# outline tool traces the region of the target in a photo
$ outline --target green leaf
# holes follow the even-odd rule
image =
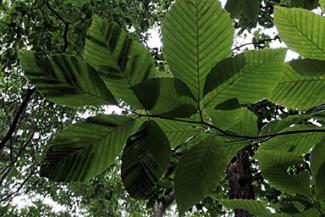
[[[310,132],[308,133],[304,133],[287,135],[283,135],[275,137],[265,142],[260,146],[260,150],[273,150],[290,152],[295,154],[298,155],[309,153],[312,148],[318,143],[320,142],[322,138],[324,133],[318,132]],[[305,130],[318,129],[322,129],[319,127],[312,126],[306,125],[298,125],[296,126],[287,128],[280,132],[300,131]]]
[[[306,211],[313,207],[313,201],[308,198],[301,195],[295,195],[297,196],[286,197],[282,197],[280,200],[279,204],[279,208],[281,211],[282,212],[290,214],[292,216],[306,216],[302,214]],[[303,215],[298,215],[301,214]]]
[[[229,16],[221,7],[219,2],[215,0],[178,0],[167,15],[164,21],[162,31],[163,35],[164,53],[165,58],[173,74],[187,85],[191,90],[196,100],[198,101],[202,100],[204,82],[208,73],[215,64],[231,54],[231,50],[233,35],[232,21]]]
[[[307,58],[325,60],[325,18],[312,12],[307,10],[294,8],[295,9],[289,9],[281,7],[276,7],[274,17],[275,26],[278,28],[279,34],[281,38],[287,45],[290,48]]]
[[[140,129],[128,139],[122,155],[122,161],[121,172],[122,180],[126,189],[131,196],[137,199],[146,199],[150,194],[167,168],[169,164],[171,154],[169,141],[162,130],[160,128],[154,121],[148,121],[143,123]]]
[[[115,103],[115,99],[107,89],[95,70],[78,57],[64,55],[60,55],[38,58],[34,52],[28,51],[20,53],[20,63],[25,72],[25,74],[31,82],[33,84],[34,84],[44,97],[58,104],[65,105],[74,106],[95,105]]]
[[[208,108],[211,108],[224,101],[236,97],[241,104],[250,103],[254,103],[270,95],[272,90],[275,86],[283,71],[283,63],[285,54],[285,50],[281,49],[265,49],[263,50],[245,52],[236,56],[224,60],[215,66],[211,71],[207,77],[204,89],[205,97],[203,100],[203,105]]]
[[[224,174],[224,170],[227,164],[227,162],[224,156],[224,150],[223,145],[220,141],[213,137],[209,137],[187,151],[180,160],[175,173],[175,184],[176,200],[179,211],[181,215],[187,210],[210,194],[211,192],[219,183]]]
[[[243,149],[250,144],[248,141],[236,141],[233,139],[227,139],[229,140],[225,140],[224,144],[225,156],[226,160],[227,158],[227,163],[229,163],[236,155],[239,151]]]
[[[288,7],[297,8],[304,8],[310,10],[317,8],[318,4],[318,0],[281,0],[281,5],[287,5]]]
[[[41,175],[55,181],[76,181],[80,182],[88,180],[104,171],[107,166],[111,164],[120,153],[128,137],[134,129],[136,124],[136,121],[130,117],[113,115],[97,115],[99,116],[88,118],[84,122],[75,124],[65,129],[55,137],[51,145],[47,151],[41,170]]]
[[[185,142],[192,137],[202,133],[202,132],[199,127],[200,126],[191,125],[187,123],[185,123],[169,120],[159,119],[155,119],[155,121],[163,131],[168,138],[169,141],[171,145],[171,147],[175,147],[180,144]]]
[[[223,110],[212,110],[208,112],[211,118],[214,125],[225,131],[229,131],[234,132],[238,134],[245,135],[255,136],[258,134],[257,123],[257,118],[254,113],[245,108],[240,108],[238,109],[221,111]]]
[[[316,198],[320,200],[325,200],[325,184],[324,186],[325,180],[325,137],[323,137],[323,140],[318,144],[314,147],[311,153],[310,163],[311,165],[311,171],[313,178],[315,182],[315,190]]]
[[[305,211],[300,213],[290,215],[293,217],[317,217],[321,216],[321,215],[317,209],[315,208],[311,208]]]
[[[319,2],[322,8],[323,12],[325,11],[325,0],[319,0]]]
[[[296,60],[292,61],[285,66],[285,72],[280,81],[274,89],[271,96],[270,95],[270,100],[282,104],[287,107],[301,109],[307,109],[314,106],[324,103],[325,93],[324,87],[325,85],[325,61],[312,60],[308,59],[302,60]],[[325,52],[323,55],[325,56]]]
[[[156,68],[150,52],[138,42],[131,39],[126,32],[121,30],[115,23],[109,23],[95,16],[88,32],[89,40],[88,38],[85,45],[84,54],[85,60],[100,72],[100,74],[107,86],[112,92],[115,97],[123,100],[137,108],[142,108],[142,107],[131,87],[145,80],[156,76]]]
[[[196,112],[197,105],[194,100],[191,92],[185,84],[181,80],[173,78],[157,78],[147,80],[137,85],[132,88],[136,94],[139,100],[145,108],[152,114],[159,114],[163,116],[172,117],[186,117],[190,116]]]
[[[258,16],[260,1],[258,0],[228,0],[225,6],[225,9],[231,14],[232,18],[240,18],[241,14],[242,15],[248,20],[251,22],[256,22],[257,16]]]
[[[233,98],[226,100],[223,102],[218,104],[215,108],[217,110],[233,110],[241,108],[241,106],[237,98]]]
[[[309,176],[307,172],[302,172],[297,175],[289,175],[288,170],[290,166],[301,163],[301,158],[294,154],[287,152],[276,150],[259,150],[257,154],[257,159],[258,159],[263,177],[268,181],[270,185],[279,190],[291,194],[300,194],[305,195],[309,197],[311,196],[311,190],[309,182]]]
[[[266,135],[283,131],[284,129],[288,128],[293,125],[302,124],[306,121],[310,119],[315,115],[313,114],[300,114],[298,115],[292,115],[280,120],[271,121],[264,126],[261,131],[261,135]]]
[[[272,213],[269,208],[275,209],[271,206],[269,206],[265,203],[267,202],[252,200],[239,199],[235,199],[233,200],[227,200],[223,201],[223,205],[228,208],[231,209],[240,209],[245,210],[254,215],[260,217],[289,217],[288,215],[284,214],[276,213]]]

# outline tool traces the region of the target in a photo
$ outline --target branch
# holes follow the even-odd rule
[[[69,23],[69,22],[65,20],[65,18],[58,13],[58,12],[53,9],[49,3],[49,1],[47,0],[42,1],[44,2],[44,3],[51,12],[60,20],[65,24]]]
[[[70,24],[70,22],[68,21],[61,15],[55,10],[53,9],[51,5],[50,5],[48,0],[44,0],[43,2],[47,7],[54,15],[56,17],[62,22],[63,22],[64,26],[63,36],[62,36],[64,40],[64,44],[62,50],[63,53],[66,52],[67,49],[69,44],[68,37],[68,32]]]
[[[2,202],[6,201],[10,199],[14,196],[18,194],[23,187],[32,176],[35,175],[35,172],[40,164],[37,164],[35,167],[25,179],[21,182],[16,190],[5,197],[4,198],[0,198],[0,202]]]
[[[159,200],[155,202],[153,210],[154,212],[154,217],[163,217],[163,215],[167,208],[171,205],[174,200],[175,196],[175,190],[173,189],[170,193],[163,198],[163,200]]]
[[[17,112],[13,120],[7,133],[0,143],[0,152],[1,152],[10,138],[12,138],[12,136],[15,131],[20,119],[24,113],[25,110],[28,105],[29,101],[31,100],[32,96],[35,91],[35,88],[31,89],[28,89],[25,98],[22,103]]]
[[[282,132],[264,135],[256,136],[250,136],[237,134],[233,132],[229,131],[222,130],[222,129],[212,124],[202,121],[195,121],[183,119],[173,118],[166,117],[158,115],[142,114],[136,113],[134,113],[140,117],[156,118],[168,120],[194,124],[203,125],[219,132],[223,135],[226,136],[233,138],[237,138],[245,140],[252,140],[269,139],[278,136],[308,133],[325,133],[325,129],[317,129],[299,130]]]
[[[264,44],[266,42],[270,42],[274,40],[280,39],[279,36],[275,36],[274,38],[267,39],[263,39],[256,42],[252,42],[243,44],[236,47],[232,49],[232,51],[239,50],[241,49],[239,48],[243,48],[242,47],[250,45],[255,45],[253,46],[260,44]]]

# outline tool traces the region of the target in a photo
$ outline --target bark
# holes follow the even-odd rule
[[[250,158],[249,160],[250,155],[249,146],[248,148],[241,150],[228,165],[227,169],[229,184],[229,199],[255,199],[255,195],[252,183],[253,183],[253,179]],[[237,209],[235,212],[235,217],[254,217],[246,211]]]
[[[163,217],[164,214],[167,208],[173,203],[175,196],[175,192],[173,189],[168,195],[164,196],[165,197],[161,200],[157,200],[154,205],[153,210],[154,214],[153,217]]]

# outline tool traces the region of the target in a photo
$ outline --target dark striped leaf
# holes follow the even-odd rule
[[[213,66],[220,61],[231,54],[231,50],[233,34],[232,22],[229,15],[221,7],[219,2],[215,0],[177,0],[170,11],[166,16],[163,25],[162,34],[163,32],[164,55],[172,73],[189,87],[198,102],[203,96],[203,88],[206,76]]]
[[[65,105],[74,106],[95,105],[116,103],[112,94],[106,89],[105,85],[94,69],[79,58],[77,57],[65,55],[60,55],[38,58],[34,52],[28,51],[20,54],[20,62],[22,67],[25,71],[25,73],[28,78],[37,88],[44,97],[58,104]]]
[[[225,9],[230,13],[232,18],[239,18],[242,16],[241,15],[249,21],[252,22],[256,22],[259,10],[260,2],[259,0],[228,0],[225,6]]]
[[[292,8],[302,8],[310,10],[312,10],[318,7],[318,0],[281,0],[281,5],[285,5]]]
[[[129,137],[122,155],[122,161],[121,172],[122,180],[126,189],[131,196],[137,199],[146,199],[150,194],[169,165],[171,152],[169,142],[163,131],[160,128],[154,121],[146,121],[136,133]]]
[[[321,142],[314,147],[311,153],[310,163],[311,165],[311,172],[314,180],[315,186],[315,194],[317,199],[321,200],[325,200],[325,187],[324,182],[325,184],[325,138],[323,135],[323,138]]]
[[[224,60],[216,65],[207,76],[204,91],[205,96],[202,102],[205,108],[213,108],[218,104],[223,102],[228,99],[237,98],[241,104],[250,103],[254,103],[270,95],[272,91],[283,72],[283,63],[285,54],[285,50],[281,49],[265,49],[263,50],[245,52],[236,56]]]
[[[224,174],[224,170],[227,164],[223,143],[214,137],[209,137],[196,145],[186,152],[180,160],[175,173],[175,190],[178,209],[181,215],[188,209],[208,196],[211,192],[219,183]]]
[[[136,120],[126,116],[108,115],[97,115],[99,116],[89,118],[84,122],[75,124],[65,129],[60,133],[56,137],[47,151],[41,170],[41,175],[55,181],[79,181],[77,182],[87,181],[93,177],[101,173],[107,166],[111,164],[120,153],[128,137],[132,132],[136,126]]]
[[[285,71],[280,81],[274,89],[270,98],[273,101],[282,104],[287,107],[301,109],[307,109],[314,106],[324,103],[325,95],[325,61],[313,60],[307,59],[302,60],[295,60],[291,62],[285,66]]]
[[[299,194],[304,195],[308,197],[312,196],[309,180],[309,174],[305,171],[300,173],[297,175],[292,175],[288,173],[289,167],[298,164],[302,163],[302,159],[295,154],[283,151],[277,150],[259,150],[257,153],[257,159],[258,159],[263,177],[268,181],[271,186],[283,192],[291,194]]]
[[[197,105],[193,98],[193,96],[191,92],[185,84],[181,80],[174,78],[156,78],[147,80],[137,85],[132,88],[135,92],[139,100],[146,110],[147,109],[152,114],[159,114],[163,116],[172,117],[188,117],[195,113],[197,109]]]
[[[307,58],[325,60],[325,18],[310,11],[296,8],[292,9],[281,7],[276,7],[274,15],[274,22],[279,32],[281,39],[285,42],[287,46],[303,56]]]
[[[89,38],[86,42],[84,53],[85,60],[100,72],[100,74],[107,86],[114,96],[125,101],[136,108],[142,108],[141,104],[137,99],[131,87],[145,80],[156,76],[156,68],[150,52],[139,43],[130,37],[127,32],[123,31],[114,23],[109,23],[96,16],[95,15],[91,26],[88,31]]]

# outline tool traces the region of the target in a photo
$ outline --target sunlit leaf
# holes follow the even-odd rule
[[[205,79],[212,67],[218,62],[231,54],[231,50],[233,34],[232,22],[229,15],[221,7],[219,2],[215,0],[178,0],[172,7],[170,11],[166,16],[164,21],[162,30],[164,47],[163,48],[165,58],[173,74],[187,85],[192,92],[196,100],[200,101],[202,98]]]
[[[325,93],[325,61],[312,60],[308,59],[302,60],[295,60],[286,65],[284,73],[281,79],[277,85],[274,89],[270,98],[273,101],[283,105],[287,107],[301,109],[309,109],[310,107],[318,105],[324,103]],[[323,55],[325,56],[325,52]]]
[[[274,15],[274,22],[279,32],[281,38],[287,45],[290,48],[307,58],[325,60],[325,18],[310,11],[296,8],[292,9],[281,7],[276,7]]]
[[[204,89],[205,97],[202,102],[204,107],[211,108],[228,99],[237,98],[240,103],[254,103],[270,95],[272,90],[281,76],[283,71],[283,63],[285,52],[283,49],[266,49],[258,51],[249,51],[224,60],[215,66],[211,71],[207,77]]]
[[[193,147],[184,154],[180,161],[176,170],[175,179],[176,202],[177,202],[178,209],[181,214],[206,197],[218,184],[224,174],[224,172],[227,162],[224,156],[224,149],[222,143],[217,138],[209,137]]]

